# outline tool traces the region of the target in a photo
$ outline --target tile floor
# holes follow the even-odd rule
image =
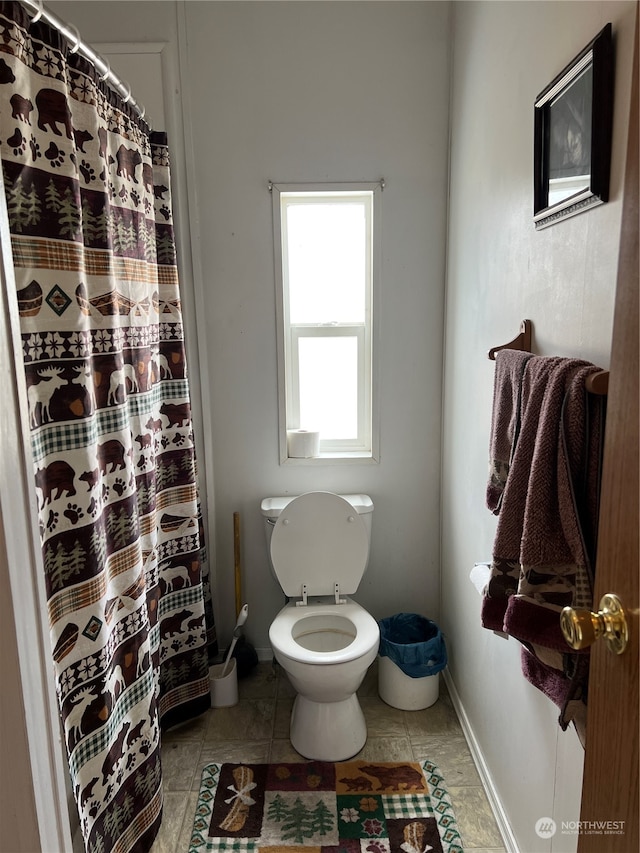
[[[174,728],[164,734],[162,752],[165,799],[163,824],[151,853],[187,853],[202,769],[210,761],[304,761],[302,757],[294,751],[288,739],[289,716],[295,694],[283,672],[269,663],[260,663],[251,675],[239,681],[239,703],[232,708],[211,710],[193,721]],[[429,758],[440,767],[450,793],[465,851],[476,853],[505,853],[502,839],[443,680],[440,685],[440,698],[431,708],[409,712],[390,707],[379,698],[377,690],[377,670],[374,662],[358,693],[368,726],[368,741],[357,757],[369,760],[414,760]]]

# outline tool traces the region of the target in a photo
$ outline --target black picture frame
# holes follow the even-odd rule
[[[609,22],[596,36],[534,100],[534,222],[537,230],[608,201],[613,101],[613,50],[612,27]]]

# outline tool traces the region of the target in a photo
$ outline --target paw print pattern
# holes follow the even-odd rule
[[[52,140],[48,148],[45,152],[45,156],[51,163],[52,167],[60,167],[63,163],[65,158],[65,154]]]
[[[71,521],[71,523],[75,525],[84,515],[82,509],[76,504],[69,503],[66,510],[64,511],[63,515]]]
[[[117,496],[122,496],[126,488],[126,484],[121,478],[117,478],[114,483],[113,486],[114,491],[119,495]]]
[[[98,503],[94,497],[92,497],[90,502],[87,508],[87,511],[92,518],[96,516],[100,508]]]
[[[185,440],[185,436],[180,433],[176,433],[173,438],[173,442],[176,446],[180,446],[185,443],[186,439]]]
[[[46,526],[50,532],[57,524],[59,519],[59,514],[51,509],[50,511]]]
[[[85,180],[86,184],[90,184],[91,182],[96,180],[95,173],[94,169],[91,166],[86,160],[82,160],[80,165],[79,170]]]
[[[160,442],[164,450],[167,446],[170,442],[169,438],[166,435],[161,438]]]
[[[25,138],[19,128],[16,129],[15,133],[7,139],[7,143],[13,150],[14,155],[18,156],[24,153],[27,143]]]
[[[168,221],[170,217],[170,211],[168,207],[167,207],[164,203],[160,209],[159,208],[159,213]]]
[[[29,143],[31,152],[32,159],[35,163],[37,159],[42,157],[42,154],[40,150],[40,147],[35,137],[32,134]]]
[[[137,191],[133,190],[131,192],[131,199],[136,206],[136,207],[139,206],[140,202],[140,197]]]

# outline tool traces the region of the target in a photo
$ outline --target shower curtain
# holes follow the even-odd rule
[[[209,708],[208,654],[215,639],[202,546],[190,404],[172,222],[168,149],[163,134],[153,133],[58,32],[41,21],[31,25],[28,11],[17,2],[0,2],[0,133],[2,164],[18,300],[53,667],[71,780],[86,848],[91,853],[149,850],[163,814],[159,731]]]

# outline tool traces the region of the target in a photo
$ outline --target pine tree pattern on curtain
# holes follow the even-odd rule
[[[168,152],[164,135],[152,133],[87,61],[69,49],[61,35],[42,22],[31,24],[25,7],[6,1],[0,4],[0,135],[3,173],[16,279],[54,672],[71,778],[86,848],[91,853],[149,850],[163,813],[159,730],[209,708],[208,642],[215,638],[205,602],[194,450],[172,219]]]

